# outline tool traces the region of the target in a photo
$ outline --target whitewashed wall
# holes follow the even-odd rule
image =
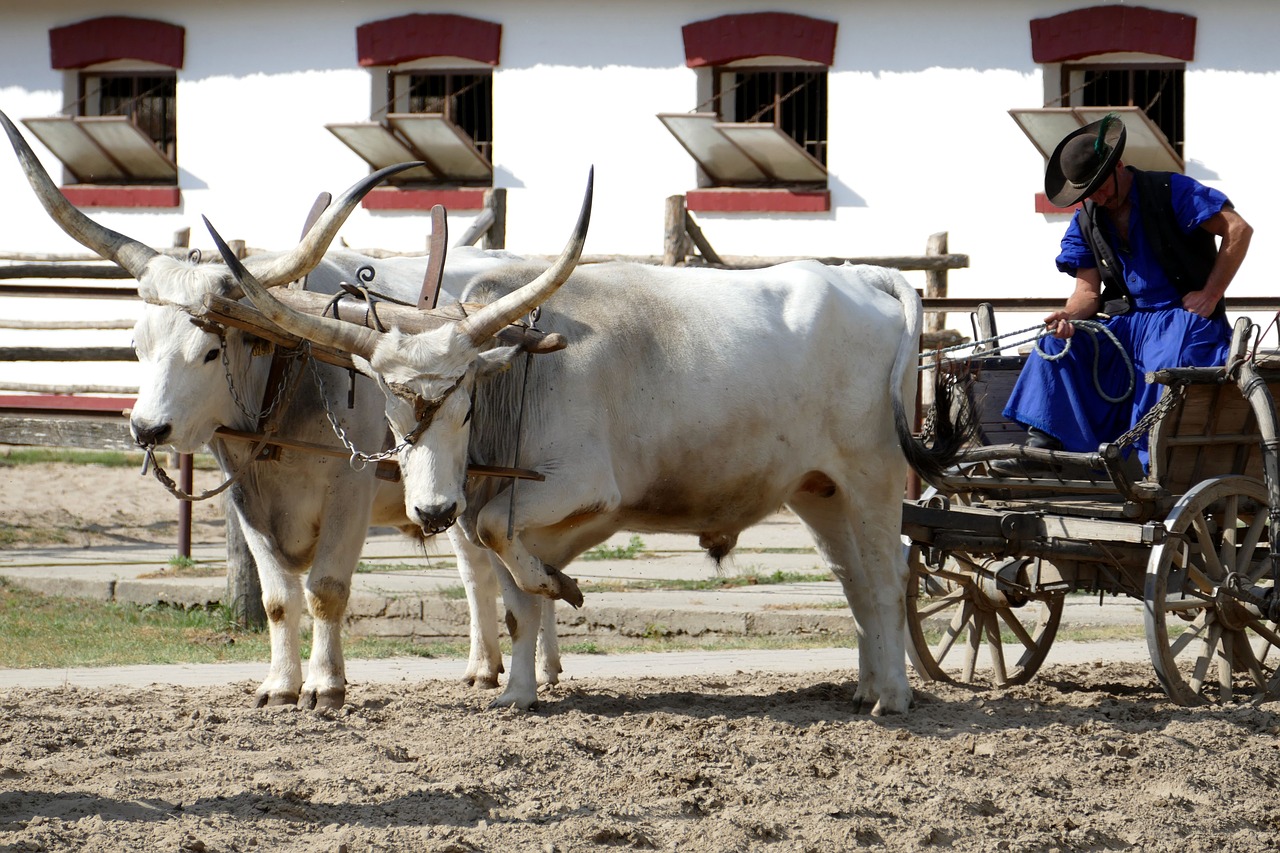
[[[1066,218],[1035,214],[1032,197],[1042,184],[1043,162],[1006,111],[1044,103],[1042,76],[1031,57],[1028,20],[1096,4],[1050,0],[865,0],[861,2],[529,2],[482,0],[460,4],[325,0],[112,3],[7,0],[0,15],[0,107],[14,120],[61,110],[61,75],[49,69],[48,29],[107,13],[155,18],[186,27],[186,62],[178,81],[179,160],[184,205],[176,211],[92,210],[97,220],[145,241],[167,246],[175,229],[190,226],[195,245],[210,245],[198,222],[206,214],[227,235],[266,249],[293,243],[302,219],[319,190],[339,191],[367,172],[363,163],[323,128],[329,122],[368,118],[369,74],[356,66],[355,28],[362,23],[413,12],[449,12],[503,23],[502,50],[494,86],[496,184],[508,188],[508,246],[520,252],[557,252],[571,225],[589,165],[596,166],[596,202],[589,253],[659,254],[664,199],[694,187],[695,166],[654,115],[696,107],[694,72],[685,67],[680,26],[723,14],[783,10],[839,22],[835,61],[829,79],[831,213],[786,215],[702,214],[698,220],[717,251],[728,254],[890,255],[919,253],[931,232],[949,231],[951,250],[971,255],[971,269],[951,273],[952,295],[1066,295],[1072,283],[1052,263]],[[1272,43],[1280,27],[1280,4],[1261,0],[1161,0],[1143,5],[1198,16],[1197,54],[1186,75],[1187,174],[1224,189],[1257,230],[1253,251],[1231,292],[1270,294],[1269,239],[1274,233],[1274,104],[1280,103],[1280,58]],[[76,251],[38,207],[12,159],[0,150],[0,249],[29,251]],[[342,235],[351,246],[411,250],[424,246],[425,215],[359,211]],[[8,300],[0,310],[9,315],[48,308]],[[453,214],[450,232],[460,234],[474,214]],[[37,144],[36,149],[56,176],[61,166]]]

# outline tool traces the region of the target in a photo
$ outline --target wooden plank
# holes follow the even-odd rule
[[[98,450],[135,451],[139,450],[130,433],[128,420],[118,417],[89,416],[53,418],[0,414],[0,444],[23,446],[40,446]]]
[[[83,346],[85,347],[0,347],[0,361],[37,362],[125,361],[137,361],[137,356],[132,347]]]

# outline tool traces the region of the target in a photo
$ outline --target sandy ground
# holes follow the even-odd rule
[[[65,544],[82,547],[116,544],[177,542],[179,503],[150,472],[143,477],[139,469],[89,465],[46,464],[8,465],[0,454],[0,548]],[[223,495],[191,504],[193,542],[221,541],[225,534]],[[193,492],[209,491],[222,482],[220,471],[195,470]],[[168,472],[175,481],[179,478],[176,468]]]
[[[1048,665],[1032,684],[999,692],[916,682],[916,707],[902,717],[875,719],[854,712],[849,672],[615,679],[579,678],[546,692],[536,712],[488,711],[491,694],[444,681],[360,685],[340,713],[251,708],[254,683],[211,687],[0,690],[0,851],[403,851],[770,850],[1255,851],[1280,849],[1280,719],[1274,706],[1180,708],[1166,701],[1147,664]],[[155,482],[129,470],[0,468],[0,519],[15,529],[55,528],[70,523],[86,542],[145,540],[164,531],[174,504]],[[217,517],[210,513],[201,529],[217,536]]]
[[[977,693],[948,686],[917,686],[917,707],[905,716],[880,720],[853,713],[848,676],[740,674],[728,677],[576,680],[545,695],[536,712],[489,711],[486,694],[446,681],[363,686],[340,713],[249,709],[254,684],[188,689],[10,690],[0,694],[0,850],[382,851],[578,851],[611,849],[832,851],[853,849],[1239,851],[1275,850],[1280,821],[1280,718],[1252,707],[1185,709],[1170,705],[1153,686],[1147,666],[1048,667],[1032,686]]]

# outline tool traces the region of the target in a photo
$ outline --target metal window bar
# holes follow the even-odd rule
[[[1164,134],[1179,156],[1183,156],[1184,134],[1184,68],[1165,65],[1139,65],[1122,66],[1088,65],[1063,66],[1060,106],[1068,106],[1078,97],[1081,106],[1140,106]],[[1082,81],[1079,86],[1070,87],[1071,76],[1079,71]]]
[[[725,75],[718,71],[714,74],[714,90],[711,101],[717,105],[717,113],[725,117],[724,103],[732,103],[734,121],[749,122],[771,122],[792,138],[822,164],[826,164],[827,142],[827,74],[823,71],[776,70],[731,71],[731,84],[725,87],[722,79]]]
[[[77,115],[86,116],[86,106],[96,100],[98,115],[126,115],[163,151],[176,162],[176,77],[172,75],[110,73],[92,73],[80,75],[81,94],[74,104]],[[92,80],[97,80],[97,88],[90,88]]]

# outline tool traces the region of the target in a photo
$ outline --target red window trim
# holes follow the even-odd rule
[[[689,24],[682,28],[687,66],[691,68],[720,65],[750,57],[778,55],[815,62],[827,66],[833,65],[837,23],[783,12],[767,12],[728,15]]]
[[[1043,192],[1036,192],[1034,202],[1035,212],[1041,214],[1071,214],[1082,207],[1082,203],[1078,203],[1069,207],[1061,208],[1054,205],[1049,201],[1047,195]]]
[[[691,190],[686,193],[686,209],[695,212],[774,212],[778,213],[803,212],[828,212],[831,208],[830,190],[708,188]]]
[[[1050,17],[1030,20],[1030,28],[1033,60],[1038,63],[1056,63],[1109,52],[1138,52],[1193,61],[1197,19],[1193,16],[1140,7],[1108,5],[1074,10]]]
[[[181,189],[176,186],[117,186],[103,185],[99,186],[82,184],[65,186],[60,189],[72,204],[79,208],[177,208],[181,206]]]
[[[485,188],[425,189],[379,187],[369,192],[362,201],[362,207],[368,210],[399,210],[428,211],[438,204],[445,206],[448,210],[480,210],[484,208]]]
[[[433,14],[410,14],[360,25],[356,30],[358,63],[361,67],[388,66],[426,57],[443,56],[456,56],[495,66],[499,63],[502,25],[461,15]]]
[[[77,69],[112,60],[129,59],[151,62],[178,69],[184,66],[185,28],[162,21],[121,16],[105,16],[51,29],[49,35],[52,69]]]

